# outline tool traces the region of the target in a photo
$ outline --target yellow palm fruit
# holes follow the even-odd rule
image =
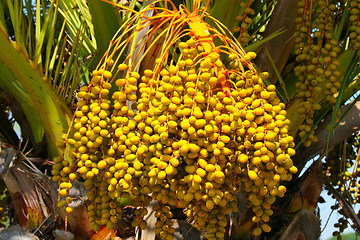
[[[259,236],[262,232],[262,228],[260,227],[256,227],[252,230],[252,234],[255,236]]]
[[[259,176],[255,173],[257,172],[252,171],[248,171],[248,175],[251,180],[256,180],[258,177]]]
[[[261,229],[265,232],[270,232],[271,231],[271,227],[267,224],[266,223],[261,225]]]

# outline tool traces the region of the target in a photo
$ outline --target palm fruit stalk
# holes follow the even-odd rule
[[[200,8],[202,2],[194,1],[192,13],[182,5],[178,10],[168,1],[156,1],[132,17],[118,32],[93,74],[90,84],[80,89],[78,106],[69,134],[64,137],[64,153],[69,153],[70,157],[59,156],[54,167],[54,180],[60,183],[59,195],[66,198],[73,180],[83,178],[90,204],[88,208],[92,228],[97,231],[104,225],[109,229],[121,218],[122,206],[119,199],[126,198],[132,199],[131,205],[136,207],[133,225],[145,230],[147,223],[143,218],[147,213],[146,206],[153,200],[158,201],[154,207],[156,219],[155,231],[161,239],[173,239],[174,231],[171,208],[184,208],[186,214],[195,227],[204,231],[207,239],[222,239],[226,238],[229,213],[238,212],[238,204],[245,204],[252,209],[254,226],[252,234],[256,236],[272,230],[268,223],[272,214],[271,206],[277,198],[284,196],[286,189],[281,182],[290,180],[297,171],[290,157],[295,155],[293,137],[288,135],[289,121],[286,117],[285,105],[277,98],[275,85],[265,85],[264,80],[268,77],[268,73],[259,73],[251,61],[257,55],[253,52],[246,53],[239,43],[223,25]],[[142,29],[149,26],[146,37],[138,42],[132,41]],[[247,202],[239,203],[237,199],[238,192],[246,192]],[[154,16],[144,18],[146,11],[155,11]],[[148,69],[138,72],[142,65],[146,65]],[[206,23],[210,19],[215,23],[215,27]],[[66,199],[60,202],[61,207],[67,205]],[[143,50],[141,57],[135,54]],[[125,60],[120,57],[127,52]]]

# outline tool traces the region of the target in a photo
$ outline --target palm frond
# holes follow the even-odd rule
[[[31,98],[26,90],[25,90],[23,85],[19,82],[14,74],[4,65],[0,63],[0,88],[10,92],[15,98],[17,102],[20,106],[27,119],[27,121],[31,129],[31,135],[25,134],[23,137],[27,140],[32,140],[27,138],[31,136],[33,140],[32,145],[35,146],[39,142],[43,141],[44,128],[42,123],[40,117],[37,112],[33,107],[34,105]],[[28,131],[23,129],[23,133]],[[22,122],[18,120],[20,123]],[[16,109],[13,110],[16,111]]]
[[[75,44],[79,29],[83,29],[83,42],[82,51],[80,56],[83,57],[93,54],[96,50],[98,48],[94,30],[92,15],[89,10],[86,1],[82,0],[68,0],[64,1],[59,1],[59,11],[63,18],[66,23],[67,34],[68,36],[68,40],[71,45]]]
[[[28,59],[28,56],[22,52],[17,51],[18,44],[10,40],[6,32],[2,29],[0,29],[0,52],[3,52],[0,56],[1,62],[5,69],[14,76],[15,81],[25,90],[32,101],[31,109],[36,109],[36,113],[39,114],[41,120],[46,131],[46,135],[55,143],[57,138],[59,139],[68,125],[70,113],[69,109],[53,91],[48,83],[43,78],[42,74],[36,69],[34,69],[34,63]],[[52,146],[52,151],[57,151],[55,145]],[[7,81],[3,76],[0,81]],[[16,95],[17,89],[12,88],[14,92]],[[38,128],[40,126],[33,125],[34,129]],[[27,119],[32,118],[28,114]],[[28,110],[24,110],[25,114]]]

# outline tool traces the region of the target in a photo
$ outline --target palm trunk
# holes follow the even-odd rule
[[[0,171],[0,174],[9,192],[12,199],[12,203],[15,210],[16,220],[22,227],[34,230],[42,226],[42,231],[50,229],[54,219],[55,205],[56,199],[54,193],[47,176],[46,176],[39,171],[35,172],[37,169],[33,169],[22,161],[24,159],[19,151],[14,149],[8,148],[10,149],[5,149],[0,152],[0,160],[3,164]]]

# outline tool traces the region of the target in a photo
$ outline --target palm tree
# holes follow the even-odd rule
[[[358,126],[359,54],[359,3],[355,1],[255,1],[247,0],[197,1],[123,1],[119,2],[91,0],[36,1],[2,0],[0,7],[0,30],[1,150],[0,154],[3,198],[3,224],[7,226],[18,224],[42,239],[109,239],[134,237],[145,239],[225,239],[319,239],[320,223],[317,205],[324,187],[337,201],[333,208],[343,215],[334,234],[340,238],[340,233],[350,224],[358,233],[360,222],[354,207],[358,199]],[[19,228],[12,228],[17,235]]]

